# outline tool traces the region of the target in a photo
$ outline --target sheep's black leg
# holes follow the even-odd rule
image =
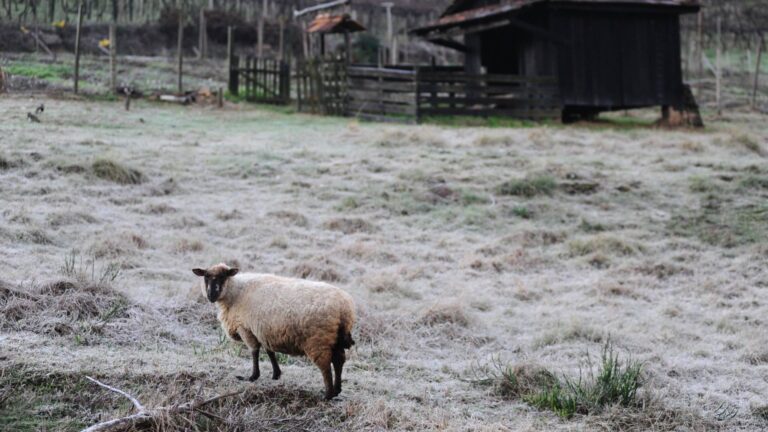
[[[275,354],[273,351],[267,350],[267,353],[271,363],[273,372],[272,379],[275,380],[279,379],[281,375],[281,371]]]
[[[337,346],[333,348],[332,355],[332,362],[335,373],[334,395],[338,395],[341,391],[342,371],[346,359],[345,357],[345,353],[343,348]]]
[[[246,380],[252,382],[256,381],[260,377],[259,362],[259,353],[260,347],[258,346],[252,350],[252,354],[253,370],[251,376],[247,378],[242,376],[236,376],[237,379],[242,380]]]

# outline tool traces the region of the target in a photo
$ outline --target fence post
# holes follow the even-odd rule
[[[751,105],[753,109],[757,107],[757,96],[759,81],[759,77],[762,58],[762,54],[764,49],[765,41],[763,35],[759,33],[758,50],[756,64],[753,83],[752,96]]]
[[[178,57],[178,92],[179,94],[183,93],[183,28],[183,10],[179,9],[178,28],[178,41],[177,45]]]
[[[421,67],[417,66],[415,68],[415,119],[417,125],[421,122],[420,91],[421,75]]]
[[[716,91],[717,113],[718,117],[722,115],[721,83],[722,77],[721,52],[722,48],[721,47],[721,17],[718,16],[717,21],[717,28],[716,65]]]
[[[75,46],[75,54],[74,77],[74,93],[77,94],[79,89],[79,74],[80,52],[81,32],[83,13],[83,1],[80,1],[78,5],[78,13],[76,33]]]
[[[109,27],[109,41],[110,45],[109,49],[110,61],[110,82],[111,92],[117,94],[117,87],[116,83],[117,79],[116,74],[117,74],[116,63],[116,23],[111,23]]]

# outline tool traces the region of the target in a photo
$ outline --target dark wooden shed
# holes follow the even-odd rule
[[[699,0],[455,0],[436,23],[411,31],[435,43],[465,52],[464,72],[511,75],[529,77],[555,77],[557,84],[563,120],[593,115],[605,111],[655,106],[683,108],[684,100],[680,46],[680,15],[699,11]]]

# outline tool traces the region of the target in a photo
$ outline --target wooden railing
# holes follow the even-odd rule
[[[419,82],[418,103],[420,116],[505,116],[517,118],[539,120],[559,117],[561,108],[556,80],[552,77],[530,77],[494,74],[468,74],[461,72],[447,72],[424,69],[419,71]]]
[[[349,66],[347,74],[349,101],[347,114],[353,116],[365,119],[379,121],[397,121],[414,123],[418,121],[418,111],[416,95],[417,85],[417,70],[413,68],[385,68],[365,66]]]
[[[236,94],[243,89],[247,100],[269,103],[290,104],[290,82],[293,77],[296,84],[296,100],[299,111],[327,115],[347,115],[375,121],[390,121],[417,123],[425,117],[458,116],[508,117],[537,120],[560,118],[562,108],[555,77],[532,77],[497,74],[466,74],[460,67],[430,66],[417,67],[407,66],[383,67],[372,65],[348,65],[344,59],[317,59],[296,62],[295,75],[291,77],[289,64],[282,62],[249,58],[245,59],[243,67],[233,67],[230,71],[230,92]],[[232,64],[237,65],[237,57],[233,57]]]
[[[290,65],[286,62],[270,59],[262,59],[248,56],[244,58],[241,65],[240,59],[236,56],[232,56],[229,83],[229,93],[238,96],[242,90],[247,101],[274,104],[289,104],[291,100],[290,95]]]

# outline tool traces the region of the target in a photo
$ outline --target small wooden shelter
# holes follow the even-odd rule
[[[566,120],[592,116],[600,112],[652,106],[682,108],[686,101],[681,68],[680,15],[699,11],[699,0],[455,0],[435,23],[411,31],[436,44],[463,52],[465,56],[463,70],[455,73],[504,75],[537,78],[552,78],[556,80],[562,118]]]
[[[349,14],[336,15],[324,14],[319,14],[308,26],[306,31],[310,34],[319,34],[320,38],[320,54],[325,56],[325,34],[343,34],[345,38],[345,49],[348,57],[350,52],[350,34],[367,30],[363,25],[351,18]]]

